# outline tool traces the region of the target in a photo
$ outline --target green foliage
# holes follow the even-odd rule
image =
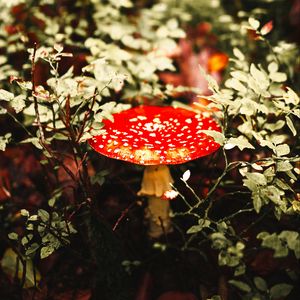
[[[38,209],[37,214],[31,214],[23,208],[20,213],[24,217],[26,218],[26,230],[24,234],[20,236],[14,232],[9,233],[8,238],[19,244],[19,246],[23,248],[23,254],[26,259],[33,259],[38,253],[42,260],[52,254],[57,249],[70,243],[71,235],[77,232],[69,221],[65,220],[63,215],[55,211],[50,213],[43,209]]]
[[[257,238],[262,240],[262,246],[269,248],[274,250],[274,257],[284,257],[288,255],[289,251],[289,250],[293,252],[296,258],[299,259],[300,257],[300,237],[298,232],[292,231],[283,231],[279,234],[276,233],[270,234],[266,232],[260,232],[257,237]]]
[[[29,288],[37,286],[41,278],[41,276],[38,270],[34,270],[35,267],[33,265],[32,260],[29,259],[21,260],[19,256],[10,248],[8,248],[5,252],[2,258],[1,263],[1,267],[4,272],[5,273],[11,276],[13,276],[17,269],[17,276],[19,280],[23,283],[24,288]]]

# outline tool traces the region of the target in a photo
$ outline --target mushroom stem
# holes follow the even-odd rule
[[[169,167],[165,165],[156,165],[154,166],[146,166],[144,173],[140,191],[138,193],[139,196],[148,196],[148,205],[146,209],[145,216],[149,224],[148,233],[149,237],[154,238],[159,238],[164,232],[167,233],[172,231],[170,216],[169,217],[170,210],[170,206],[169,201],[160,199],[165,192],[171,189],[170,183],[174,183],[170,173]]]

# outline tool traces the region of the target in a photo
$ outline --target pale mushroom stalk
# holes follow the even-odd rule
[[[150,165],[145,168],[141,185],[141,189],[138,193],[139,196],[148,196],[148,205],[145,212],[145,216],[148,222],[148,233],[149,237],[154,238],[159,238],[164,232],[169,233],[172,229],[170,215],[170,205],[168,200],[162,200],[162,197],[166,191],[170,190],[173,182],[170,172],[169,167],[165,165]]]
[[[211,154],[221,146],[202,131],[209,130],[221,131],[219,125],[210,117],[181,108],[153,106],[139,106],[113,115],[115,121],[104,120],[104,133],[89,140],[91,147],[98,152],[109,157],[130,162],[137,164],[146,166],[143,177],[142,185],[138,195],[148,197],[148,206],[146,210],[146,216],[149,226],[148,235],[153,238],[157,238],[161,236],[163,232],[168,233],[172,231],[170,216],[170,205],[168,200],[161,199],[164,193],[172,189],[170,185],[173,181],[169,169],[167,165],[178,164],[184,163],[203,156]]]

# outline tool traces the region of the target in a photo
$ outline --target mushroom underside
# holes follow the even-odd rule
[[[154,238],[158,238],[165,233],[168,233],[172,231],[171,221],[170,216],[170,204],[168,200],[163,200],[162,197],[166,191],[170,190],[173,182],[170,172],[169,167],[165,165],[158,165],[156,166],[146,166],[144,173],[140,191],[138,193],[139,196],[147,196],[148,200],[148,204],[145,213],[145,217],[148,223],[148,233],[149,237]]]

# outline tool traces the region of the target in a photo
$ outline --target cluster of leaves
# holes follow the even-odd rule
[[[102,184],[106,172],[102,170],[93,177],[88,173],[86,140],[96,134],[100,134],[103,118],[112,119],[112,114],[131,107],[130,105],[121,103],[119,99],[129,100],[133,98],[138,102],[147,101],[157,97],[165,99],[165,87],[160,84],[157,72],[167,69],[174,70],[172,60],[167,56],[176,46],[176,39],[184,36],[184,31],[179,28],[180,18],[167,8],[166,4],[158,4],[146,9],[136,9],[131,1],[67,1],[58,5],[55,1],[17,1],[6,5],[1,2],[1,7],[6,14],[5,21],[0,27],[0,53],[2,78],[0,91],[1,109],[1,117],[12,118],[25,132],[19,137],[13,136],[11,131],[0,137],[0,149],[4,152],[9,141],[20,145],[27,143],[33,144],[43,166],[49,174],[52,197],[48,202],[50,208],[21,210],[24,229],[8,234],[12,249],[8,249],[2,260],[3,269],[11,276],[15,274],[14,269],[18,269],[18,277],[22,285],[26,287],[36,286],[39,280],[38,271],[32,266],[32,261],[46,258],[61,247],[68,245],[71,241],[71,236],[77,232],[70,221],[72,216],[77,216],[78,211],[87,210],[87,215],[80,224],[86,237],[93,239],[90,226],[91,204],[95,205],[90,186],[96,183]],[[70,181],[75,196],[67,198],[69,186],[61,184],[62,171]],[[96,261],[101,259],[100,254],[93,254],[93,241],[88,241],[91,253]],[[10,191],[13,198],[15,191]],[[120,265],[120,269],[127,267]]]
[[[297,93],[287,85],[287,74],[281,71],[278,57],[273,55],[273,61],[265,62],[266,65],[257,65],[246,60],[241,50],[234,48],[233,52],[235,57],[231,59],[232,65],[224,88],[220,88],[216,81],[211,77],[206,75],[212,95],[206,98],[211,101],[207,107],[220,120],[223,132],[204,131],[211,136],[221,145],[224,164],[223,172],[210,187],[204,198],[196,197],[197,205],[192,205],[184,199],[188,207],[188,211],[174,215],[189,215],[197,219],[198,224],[191,227],[186,232],[193,236],[185,242],[187,248],[197,236],[201,239],[210,239],[212,248],[218,251],[218,265],[234,268],[234,276],[242,280],[233,279],[228,282],[244,293],[247,299],[275,299],[286,296],[290,293],[293,285],[281,283],[268,288],[266,282],[261,277],[255,277],[253,282],[249,281],[246,263],[251,246],[247,240],[247,232],[256,222],[254,216],[254,222],[240,232],[231,222],[240,215],[251,212],[256,212],[258,220],[272,212],[278,221],[284,216],[289,216],[292,220],[296,220],[299,213],[299,193],[297,186],[299,171],[299,140],[297,136],[300,113],[300,102]],[[214,205],[216,192],[221,188],[226,188],[229,176],[234,170],[238,170],[242,185],[232,191],[231,195],[243,195],[245,200],[242,208],[220,219],[216,219],[211,212]],[[295,258],[299,258],[299,233],[294,231],[286,230],[279,233],[272,233],[262,232],[257,235],[257,239],[262,241],[261,246],[274,249],[274,257],[287,257],[290,248]],[[260,24],[257,20],[250,18],[248,27],[257,30]],[[183,180],[187,188],[192,190],[187,181],[189,177],[184,172]],[[235,149],[242,151],[237,157],[247,159],[236,159]],[[222,197],[228,201],[228,197],[225,193]],[[239,179],[235,175],[234,180],[236,184]],[[261,32],[257,31],[263,41]]]
[[[182,38],[185,34],[183,30],[179,28],[180,20],[178,11],[174,9],[169,9],[165,3],[158,3],[150,8],[136,9],[134,5],[130,0],[122,1],[88,1],[76,0],[58,4],[54,1],[43,1],[38,5],[33,1],[19,1],[10,5],[2,4],[2,8],[7,15],[0,29],[1,45],[2,77],[22,75],[29,66],[27,62],[19,61],[18,65],[12,66],[10,60],[13,56],[24,54],[27,47],[37,43],[47,48],[51,47],[55,44],[62,44],[66,47],[71,48],[76,60],[87,67],[82,70],[91,77],[92,85],[96,85],[99,91],[106,87],[103,96],[112,96],[128,100],[134,99],[142,103],[147,98],[164,98],[164,88],[159,82],[157,71],[168,70],[174,70],[172,60],[168,57],[176,47],[175,39]],[[23,63],[21,74],[17,67]],[[124,80],[127,84],[123,87]],[[80,69],[76,71],[81,73]]]

